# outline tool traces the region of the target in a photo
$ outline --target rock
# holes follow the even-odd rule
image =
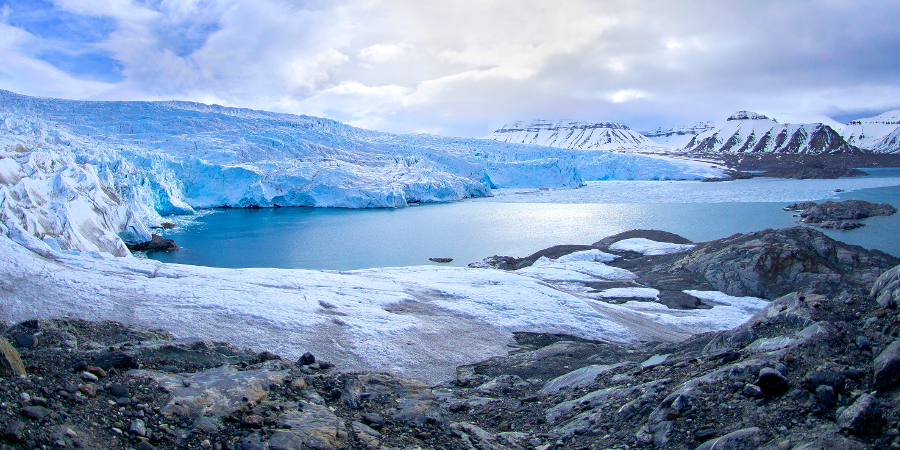
[[[5,338],[0,337],[0,377],[7,377],[21,375],[25,374],[25,368],[18,352]]]
[[[365,424],[376,430],[380,429],[384,426],[385,422],[384,418],[381,415],[373,413],[367,413],[362,415],[362,419]]]
[[[777,370],[770,368],[763,368],[760,372],[756,385],[758,385],[764,395],[769,396],[780,396],[787,392],[791,387],[783,375]]]
[[[157,251],[175,251],[180,250],[173,240],[168,238],[163,238],[159,235],[153,233],[151,236],[151,240],[133,245],[129,245],[128,248],[133,251],[146,251],[150,252]]]
[[[107,388],[109,392],[113,397],[129,397],[129,389],[125,386],[119,383],[114,383],[107,386]]]
[[[95,366],[88,366],[86,369],[87,372],[92,374],[94,375],[99,379],[106,378],[107,374],[105,370],[99,367]]]
[[[818,205],[814,202],[799,202],[786,206],[782,208],[784,211],[788,211],[801,212]]]
[[[759,446],[760,429],[755,427],[741,429],[715,439],[707,441],[696,448],[696,450],[727,450],[750,449],[755,449]]]
[[[97,394],[97,385],[94,383],[87,383],[78,387],[80,392],[87,397],[95,397]]]
[[[37,406],[28,406],[23,408],[22,409],[22,415],[30,419],[35,420],[41,420],[48,416],[52,412],[45,407]]]
[[[170,402],[160,410],[165,417],[183,416],[194,420],[203,416],[224,417],[239,409],[247,402],[257,402],[266,397],[269,387],[275,384],[280,384],[288,374],[288,370],[270,371],[264,369],[238,371],[232,367],[223,366],[188,375],[170,374],[140,370],[128,371],[129,376],[149,378],[157,381],[163,389],[171,394]],[[189,381],[189,386],[185,386],[185,381]]]
[[[713,288],[732,296],[752,296],[773,299],[795,292],[801,292],[831,296],[847,291],[868,293],[872,284],[886,270],[900,263],[900,259],[876,250],[866,250],[834,240],[820,231],[806,227],[794,227],[777,230],[766,230],[745,234],[739,234],[726,238],[699,244],[690,252],[669,257],[646,273],[637,272],[645,283],[654,279],[675,277],[688,280],[704,279]],[[639,268],[625,267],[633,271]]]
[[[882,391],[890,389],[900,381],[900,339],[897,339],[881,352],[874,360],[874,385],[877,390]]]
[[[868,349],[872,347],[872,343],[871,340],[866,337],[861,335],[862,336],[858,336],[856,340],[856,344],[859,349],[864,350]]]
[[[428,259],[431,260],[429,261],[440,263],[448,263],[453,261],[453,258],[441,257],[433,257]]]
[[[746,384],[742,392],[743,395],[749,398],[760,398],[764,396],[763,392],[759,386],[754,384]]]
[[[82,372],[80,375],[81,379],[89,382],[90,383],[95,383],[99,381],[99,378],[95,375],[89,372]]]
[[[821,223],[811,224],[812,225],[820,228],[827,229],[845,230],[850,230],[864,227],[866,226],[864,223],[856,221],[838,220],[829,220]]]
[[[846,378],[844,374],[839,372],[825,371],[811,371],[805,375],[800,384],[805,388],[815,393],[819,386],[823,385],[832,387],[834,391],[839,393],[845,388]]]
[[[870,394],[864,394],[857,399],[852,405],[843,410],[838,418],[837,423],[844,429],[849,430],[857,434],[868,435],[878,433],[884,425],[884,420],[878,407],[874,396]]]
[[[16,333],[13,338],[15,342],[16,347],[28,350],[33,349],[37,346],[37,337],[32,333]]]
[[[887,309],[900,307],[900,265],[899,265],[883,273],[875,282],[871,291],[871,297],[876,300],[881,307]]]
[[[106,371],[108,371],[114,368],[121,369],[128,369],[135,368],[136,364],[133,357],[125,352],[117,351],[112,351],[101,355],[94,359],[93,365],[101,368]]]
[[[694,431],[694,436],[695,440],[700,441],[705,441],[713,437],[717,434],[715,428],[710,427],[708,428],[701,428]]]
[[[9,440],[15,442],[21,441],[22,439],[25,428],[25,424],[21,421],[15,420],[8,424],[4,432],[4,437]]]
[[[312,353],[308,352],[305,352],[299,359],[297,364],[302,366],[306,366],[314,364],[316,361],[315,357]]]
[[[888,204],[875,204],[860,200],[846,200],[841,202],[826,201],[818,205],[813,206],[803,211],[800,215],[804,223],[815,225],[831,222],[853,221],[875,216],[888,216],[896,213],[898,209]]]
[[[277,448],[301,448],[289,446],[291,442],[301,442],[308,447],[316,449],[329,449],[344,448],[346,436],[344,421],[336,416],[328,407],[301,401],[301,409],[289,409],[278,417],[277,423],[278,427],[286,430],[274,435],[269,442],[270,447]]]
[[[816,397],[820,404],[829,409],[833,404],[835,400],[835,389],[831,386],[825,385],[821,385],[816,388]]]
[[[134,419],[131,423],[128,432],[139,436],[146,437],[147,435],[147,431],[145,423],[142,419]]]
[[[253,414],[254,415],[247,415],[242,418],[241,423],[242,426],[250,428],[262,428],[264,424],[264,420],[261,416]]]

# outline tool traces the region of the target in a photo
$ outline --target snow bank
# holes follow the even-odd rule
[[[610,250],[625,251],[630,251],[644,254],[645,255],[661,255],[686,251],[694,247],[692,244],[679,244],[659,242],[644,238],[632,238],[619,241],[609,246]]]

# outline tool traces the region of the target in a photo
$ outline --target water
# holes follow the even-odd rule
[[[265,267],[346,270],[380,267],[432,264],[429,257],[449,257],[455,260],[450,264],[462,266],[492,255],[524,256],[556,244],[590,244],[610,235],[633,229],[657,229],[672,232],[698,242],[771,228],[795,226],[797,218],[781,209],[786,202],[652,203],[511,203],[471,200],[455,203],[435,204],[395,209],[361,210],[306,208],[248,209],[227,209],[208,212],[167,233],[183,250],[170,253],[150,253],[149,257],[164,262],[230,268]],[[900,256],[900,214],[866,219],[866,228],[847,231],[824,231],[831,237]],[[900,185],[841,193],[839,199],[858,199],[900,206]],[[897,176],[900,171],[873,172],[873,176]]]

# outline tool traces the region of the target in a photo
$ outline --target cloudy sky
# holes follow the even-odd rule
[[[893,0],[447,0],[0,0],[0,88],[24,94],[78,99],[133,100],[178,99],[328,117],[375,130],[483,137],[507,121],[533,118],[618,121],[638,130],[722,119],[739,108],[797,120],[843,122],[900,107],[900,2]]]

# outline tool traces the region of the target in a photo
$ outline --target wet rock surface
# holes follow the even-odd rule
[[[772,293],[786,290],[742,325],[730,330],[697,335],[676,343],[645,342],[626,345],[592,341],[560,334],[516,333],[508,355],[457,368],[456,379],[434,386],[388,373],[343,372],[324,355],[306,354],[298,360],[284,360],[276,355],[198,339],[175,340],[165,331],[139,329],[116,323],[60,319],[27,321],[5,328],[2,334],[20,354],[26,373],[0,378],[0,448],[171,449],[511,449],[720,449],[900,448],[900,387],[898,383],[899,310],[878,303],[883,294],[892,292],[895,268],[882,277],[865,272],[887,261],[878,255],[823,240],[815,230],[792,229],[737,236],[730,241],[739,251],[720,242],[699,244],[693,250],[654,257],[624,254],[617,263],[640,271],[643,280],[651,272],[663,274],[657,280],[694,288],[713,287],[721,270],[737,270],[749,260],[783,252],[787,242],[798,241],[795,250],[822,248],[795,272],[767,279],[762,275],[781,266],[753,266],[758,278],[736,285]],[[829,269],[839,278],[823,290],[806,276],[822,272],[844,250],[851,256]],[[650,232],[632,232],[628,237],[667,236]],[[608,249],[617,239],[597,242],[596,247]],[[707,260],[707,270],[693,269]]]

